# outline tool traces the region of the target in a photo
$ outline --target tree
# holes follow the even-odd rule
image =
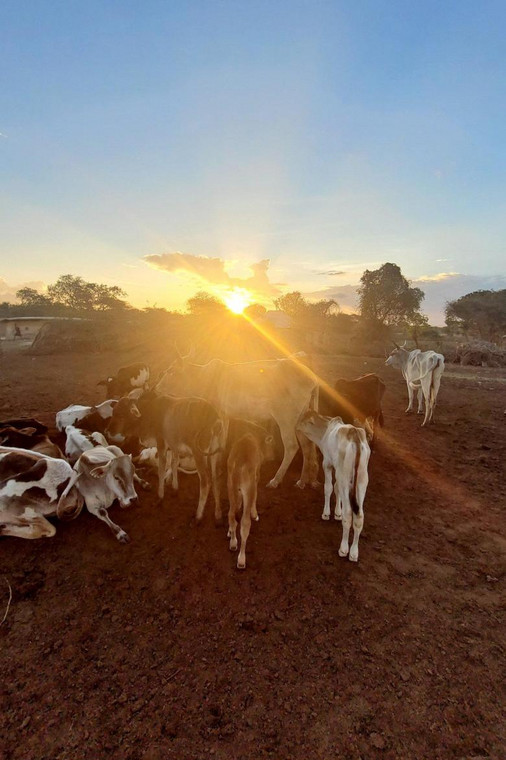
[[[446,304],[445,312],[446,316],[445,321],[447,326],[451,329],[460,328],[466,333],[474,334],[483,340],[494,341],[499,340],[506,333],[506,289],[497,291],[489,290],[480,290],[472,292]]]
[[[204,316],[211,317],[224,315],[226,312],[226,308],[222,301],[208,293],[204,291],[199,291],[194,296],[187,300],[187,308],[190,313],[195,316]]]
[[[322,320],[329,316],[338,309],[337,302],[333,299],[323,299],[315,303],[308,302],[298,290],[284,295],[274,300],[274,304],[277,309],[283,311],[295,321],[307,321]]]
[[[262,305],[257,303],[253,303],[244,308],[243,314],[249,319],[253,321],[257,321],[261,319],[266,315],[267,309]]]
[[[124,291],[117,286],[110,286],[86,281],[82,278],[67,274],[59,277],[56,283],[48,286],[48,295],[52,302],[77,311],[103,311],[118,308],[124,308],[129,306],[121,297],[126,295]]]
[[[16,296],[23,307],[43,308],[50,307],[54,304],[50,297],[40,293],[34,289],[29,287],[24,287],[16,292]]]
[[[360,301],[360,310],[362,317],[373,322],[378,322],[382,325],[389,326],[405,323],[411,324],[416,322],[419,317],[420,304],[424,297],[424,293],[419,288],[411,287],[408,280],[403,276],[399,267],[395,264],[386,263],[376,270],[366,270],[361,277],[361,284],[358,289]]]

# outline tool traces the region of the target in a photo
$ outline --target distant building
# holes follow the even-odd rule
[[[79,318],[58,317],[44,316],[26,316],[24,317],[6,317],[0,318],[0,340],[13,340],[17,339],[32,340],[38,333],[42,326],[50,322],[59,321],[83,321]]]

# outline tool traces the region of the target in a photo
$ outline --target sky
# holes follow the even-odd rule
[[[504,39],[506,4],[501,0],[426,0],[417,4],[406,0],[257,0],[58,2],[4,0],[0,7],[0,300],[12,300],[19,286],[41,288],[68,273],[122,288],[133,305],[184,309],[187,299],[200,289],[221,297],[238,287],[269,308],[278,296],[297,289],[308,299],[335,298],[345,312],[356,308],[356,288],[365,269],[375,269],[388,261],[399,265],[405,277],[427,294],[422,307],[432,324],[444,324],[444,303],[473,290],[506,288],[506,57]]]

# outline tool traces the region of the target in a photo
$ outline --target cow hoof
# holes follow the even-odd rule
[[[319,488],[321,484],[320,481],[316,480],[314,480],[310,482],[310,487],[315,490]]]
[[[348,550],[343,551],[341,548],[338,551],[339,556],[342,557],[347,557],[348,555]]]
[[[126,532],[122,531],[123,532],[118,533],[117,538],[120,543],[125,544],[129,543],[130,542],[130,538]]]
[[[238,547],[237,541],[236,543],[235,541],[235,545],[232,541],[229,545],[229,549],[232,553],[233,552],[237,551]]]
[[[323,513],[321,517],[322,520],[329,521],[331,516],[324,513]]]
[[[237,569],[241,570],[245,570],[246,566],[246,564],[239,564],[239,561],[237,564]]]
[[[351,553],[350,552],[349,559],[352,562],[358,562],[358,554],[357,556],[353,555],[353,557]]]
[[[342,521],[342,514],[334,514],[334,520],[338,521]]]
[[[152,487],[150,483],[146,481],[142,481],[140,485],[142,490],[147,491],[151,491],[152,489]]]
[[[272,480],[268,482],[266,487],[269,488],[277,488],[279,484],[277,480],[273,478]]]
[[[304,490],[305,488],[305,484],[302,480],[298,480],[295,484],[300,490]]]
[[[258,515],[252,519],[255,519],[253,520],[257,522],[259,521],[259,517]]]

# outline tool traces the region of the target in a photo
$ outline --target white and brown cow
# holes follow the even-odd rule
[[[343,533],[339,553],[342,558],[348,556],[351,561],[358,561],[358,549],[359,537],[363,527],[364,517],[363,505],[368,484],[368,466],[370,450],[365,431],[352,425],[344,424],[340,417],[332,418],[324,417],[314,412],[307,412],[299,423],[299,427],[319,448],[323,456],[323,466],[325,477],[324,493],[325,497],[322,519],[330,520],[330,501],[333,490],[336,500],[334,515],[336,520],[342,520]],[[354,534],[352,546],[349,548],[349,535],[352,522]],[[335,476],[335,483],[333,486],[333,472]]]
[[[102,422],[112,416],[114,406],[118,403],[118,399],[109,399],[95,406],[89,406],[78,404],[72,404],[56,413],[56,426],[59,431],[63,432],[68,425],[75,425],[76,422],[81,422],[86,418],[86,424],[82,426],[93,430],[99,429],[103,433],[104,422]]]
[[[0,427],[0,445],[8,447],[12,447],[35,451],[51,457],[60,458],[65,458],[58,445],[52,441],[46,433],[38,433],[35,427],[17,428],[8,426]]]
[[[133,465],[130,457],[114,446],[104,447],[100,446],[81,455],[73,469],[67,461],[16,448],[0,447],[0,534],[28,538],[51,537],[57,529],[46,518],[53,516],[78,516],[85,502],[89,512],[107,523],[120,542],[127,542],[129,538],[125,531],[111,521],[106,511],[117,498],[122,507],[129,506],[137,497],[133,484]]]

